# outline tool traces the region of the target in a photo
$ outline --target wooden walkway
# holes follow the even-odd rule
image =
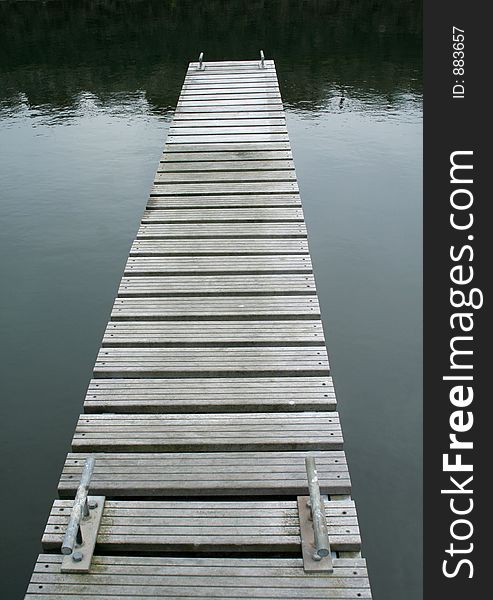
[[[98,357],[59,485],[59,499],[54,502],[42,540],[44,554],[39,555],[26,596],[28,600],[161,598],[192,599],[310,599],[371,598],[351,487],[321,321],[299,192],[274,62],[246,61],[190,64],[145,213],[131,250]],[[106,497],[89,574],[62,572],[61,546],[86,458],[97,458],[89,492]],[[306,573],[303,567],[301,544],[302,525],[296,497],[308,495],[305,459],[315,456],[333,559],[333,573]]]

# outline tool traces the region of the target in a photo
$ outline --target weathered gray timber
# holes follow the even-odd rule
[[[317,297],[304,295],[296,296],[292,295],[280,296],[255,298],[251,296],[219,297],[192,297],[188,299],[182,298],[119,298],[115,300],[111,316],[113,321],[133,320],[156,321],[166,321],[188,319],[198,321],[208,320],[212,321],[235,320],[298,320],[302,319],[309,320],[321,316]],[[153,258],[149,258],[147,262],[152,262]]]
[[[154,453],[95,453],[96,463],[91,488],[94,493],[115,497],[188,497],[193,496],[244,497],[272,495],[279,496],[297,496],[307,493],[305,456],[311,455],[316,457],[322,493],[332,495],[349,494],[351,485],[344,451],[332,450],[327,451],[246,452]],[[74,497],[85,458],[91,454],[76,452],[67,456],[59,484],[59,493],[61,498]]]
[[[116,378],[91,380],[84,403],[85,413],[179,413],[275,412],[326,411],[335,410],[336,401],[332,378],[328,377],[289,377],[262,378],[196,378],[120,379]]]
[[[191,325],[189,321],[183,321],[163,321],[158,323],[145,321],[115,321],[108,324],[102,344],[106,347],[143,347],[200,346],[219,347],[223,345],[258,346],[278,346],[282,344],[295,346],[308,345],[318,346],[325,344],[321,320],[298,320],[287,323],[282,320],[236,321],[222,321],[218,324],[212,321],[203,321]]]
[[[148,452],[225,451],[342,449],[342,439],[338,413],[239,413],[199,415],[167,414],[135,415],[87,414],[80,417],[72,443],[73,449],[83,451]]]
[[[189,240],[135,240],[130,251],[130,256],[174,256],[178,255],[189,256],[212,256],[217,255],[221,256],[242,255],[263,255],[267,254],[280,255],[284,254],[291,255],[297,254],[306,255],[308,251],[308,246],[306,240],[293,238],[284,240],[260,239],[249,240],[240,238],[231,240]]]
[[[206,348],[197,346],[192,348],[153,348],[103,347],[99,352],[94,369],[94,377],[188,377],[249,376],[253,377],[282,375],[319,376],[329,375],[329,366],[325,348],[285,346],[281,347],[235,347]]]
[[[179,210],[172,209],[160,210],[148,210],[143,214],[142,223],[213,223],[230,222],[234,223],[281,222],[303,222],[303,213],[301,207],[278,208],[280,207],[232,208],[226,212],[222,207],[215,209],[211,208],[189,209],[184,208]],[[225,194],[229,195],[237,190],[244,193],[249,187],[253,193],[265,191],[268,185],[262,182],[241,183],[226,183],[219,185],[211,183],[198,184],[192,183],[184,185],[174,184],[160,184],[152,188],[156,195],[164,196],[168,195],[182,196],[219,194],[222,189]],[[296,184],[279,182],[268,186],[278,193],[289,193],[297,191]]]
[[[304,273],[300,274],[283,272],[279,274],[274,273],[246,274],[239,275],[219,273],[215,276],[202,273],[195,275],[181,275],[177,276],[167,275],[164,283],[160,275],[135,277],[126,275],[122,278],[117,297],[172,297],[217,295],[240,296],[252,295],[257,296],[291,295],[312,294],[316,288],[312,273]]]
[[[371,599],[366,563],[360,555],[361,541],[332,380],[296,175],[274,63],[261,57],[258,61],[203,62],[203,56],[189,67],[148,201],[120,283],[80,416],[58,485],[59,500],[54,502],[42,540],[46,554],[40,554],[25,597],[30,600],[154,598],[190,600],[221,599]],[[60,551],[69,521],[74,542],[74,499],[87,458],[95,461],[89,486],[94,509],[100,497],[94,547],[75,544],[63,567]],[[313,529],[312,517],[327,528],[328,540]],[[305,463],[307,458],[310,466],[312,510],[307,503],[309,488]],[[82,560],[89,572],[74,572]]]
[[[138,232],[137,239],[143,238],[164,239],[168,238],[179,239],[199,239],[203,238],[222,239],[246,238],[255,239],[267,238],[271,239],[306,238],[306,228],[303,222],[270,222],[266,223],[260,222],[251,223],[247,222],[225,222],[197,223],[193,222],[173,223],[167,223],[161,215],[161,222],[143,222]]]
[[[371,598],[366,562],[360,558],[351,559],[339,558],[334,560],[334,572],[332,576],[308,575],[304,572],[302,560],[297,558],[200,558],[96,556],[93,560],[93,568],[89,574],[77,577],[60,574],[61,555],[41,554],[38,559],[28,591],[28,600],[58,600],[68,598],[110,600],[117,598],[131,598],[135,600],[148,600],[152,598],[160,598],[188,600],[208,600],[212,599],[231,600],[241,598],[260,600],[282,599],[287,600],[303,599],[307,600],[364,599]]]
[[[219,503],[208,501],[110,501],[106,500],[97,540],[99,548],[106,551],[175,552],[191,551],[240,553],[263,552],[295,552],[299,549],[300,526],[296,501],[272,501],[252,502],[232,501]],[[353,501],[326,501],[322,508],[325,512],[332,549],[338,551],[354,551],[360,549],[361,543],[355,507]],[[42,540],[43,548],[47,550],[60,549],[64,532],[68,524],[73,500],[56,500],[52,508]]]

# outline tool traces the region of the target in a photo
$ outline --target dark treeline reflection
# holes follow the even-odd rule
[[[348,95],[389,106],[404,96],[421,92],[421,2],[409,0],[252,0],[238,1],[106,0],[78,1],[67,0],[43,2],[0,2],[0,106],[9,111],[21,102],[47,109],[73,107],[80,92],[90,92],[104,104],[143,91],[153,111],[163,112],[173,108],[177,99],[187,63],[203,49],[207,60],[256,58],[262,47],[267,57],[276,59],[284,101],[305,110],[323,105],[330,97]]]

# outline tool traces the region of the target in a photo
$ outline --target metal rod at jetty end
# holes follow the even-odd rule
[[[80,482],[74,502],[69,522],[63,541],[61,551],[63,555],[72,555],[78,536],[80,541],[80,536],[79,532],[81,519],[88,514],[87,498],[88,494],[89,486],[95,463],[95,457],[89,457],[86,460],[82,473]]]
[[[202,51],[199,55],[198,63],[199,62],[198,70],[202,70],[203,68],[203,58],[204,54]]]
[[[314,535],[315,555],[320,558],[327,557],[330,553],[330,546],[324,506],[321,499],[318,478],[315,461],[314,457],[306,457],[305,460],[310,498],[310,504],[312,515]]]
[[[260,68],[265,68],[264,62],[265,60],[264,54],[263,50],[260,50]]]

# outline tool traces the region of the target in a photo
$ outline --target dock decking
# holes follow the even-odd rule
[[[39,555],[25,599],[29,600],[156,598],[197,599],[311,599],[372,598],[365,561],[360,557],[361,540],[336,405],[295,170],[273,61],[245,61],[190,63],[145,213],[129,256],[76,429],[58,486],[60,500],[55,500],[42,540],[44,554]],[[96,457],[89,492],[106,497],[89,573],[63,572],[60,551],[86,458]],[[298,497],[308,494],[305,457],[315,456],[332,554],[333,573],[306,573],[302,557],[302,526]]]

